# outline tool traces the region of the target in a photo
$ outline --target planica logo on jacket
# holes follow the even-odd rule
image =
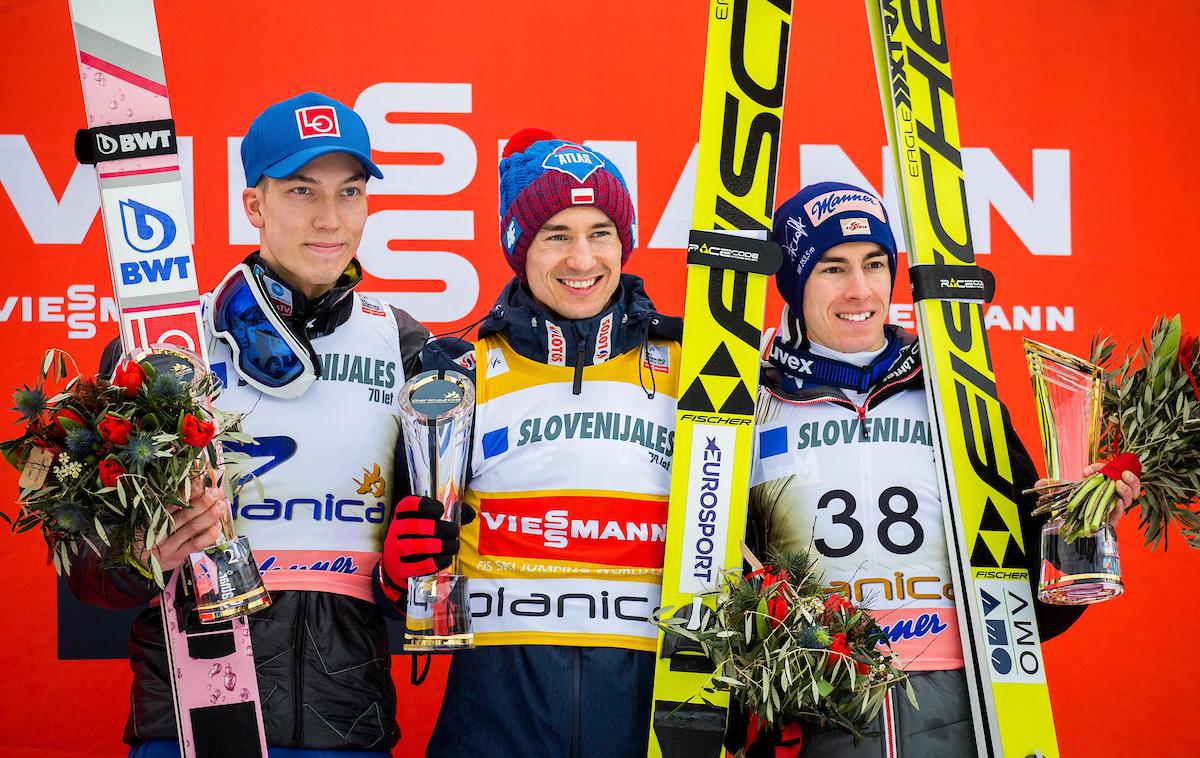
[[[656,628],[646,619],[659,605],[678,380],[679,343],[655,341],[583,369],[583,392],[573,394],[574,368],[535,361],[518,354],[500,334],[491,334],[475,344],[477,403],[472,475],[465,499],[480,515],[462,531],[461,568],[471,580],[471,610],[478,645],[541,644],[655,649]],[[655,370],[652,390],[649,370],[641,365],[647,350],[666,371]]]
[[[404,382],[398,323],[390,308],[354,293],[355,302],[349,319],[330,334],[311,340],[322,363],[322,380],[313,383],[300,399],[282,400],[262,393],[238,381],[229,348],[221,339],[210,342],[212,369],[229,380],[217,403],[222,409],[245,413],[244,430],[256,438],[253,444],[229,446],[250,456],[247,462],[226,466],[229,478],[245,477],[246,482],[232,503],[236,532],[248,537],[269,590],[312,590],[347,595],[374,602],[370,575],[377,561],[392,501],[394,456],[399,437],[395,389]]]

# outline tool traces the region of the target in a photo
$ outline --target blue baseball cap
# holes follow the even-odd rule
[[[382,173],[370,158],[371,149],[368,131],[362,119],[350,108],[336,100],[315,92],[307,92],[271,106],[255,118],[241,144],[241,153],[247,187],[255,187],[263,175],[277,179],[286,178],[320,155],[333,152],[344,152],[356,157],[371,176],[382,178]]]

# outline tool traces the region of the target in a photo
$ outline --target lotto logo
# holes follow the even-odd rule
[[[315,137],[340,137],[340,132],[335,109],[331,106],[312,106],[295,110],[300,138],[305,139]]]

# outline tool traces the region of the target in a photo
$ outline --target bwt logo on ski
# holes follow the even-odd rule
[[[157,130],[119,134],[116,138],[100,132],[96,132],[96,149],[99,154],[106,156],[117,154],[142,153],[146,151],[171,149],[171,129],[161,129]]]
[[[336,137],[341,135],[335,109],[331,106],[312,106],[295,110],[300,139],[319,137]]]
[[[814,226],[818,226],[830,217],[836,214],[846,212],[863,212],[874,216],[881,221],[886,220],[881,207],[874,197],[866,193],[841,190],[837,190],[819,196],[808,202],[805,206],[805,211],[810,218]]]
[[[585,147],[570,144],[560,146],[546,156],[541,165],[544,169],[555,170],[569,175],[582,183],[595,172],[606,165],[598,155]]]
[[[123,234],[129,248],[139,253],[150,254],[166,249],[176,241],[177,227],[171,216],[165,212],[131,199],[118,201]],[[142,283],[189,279],[191,258],[188,254],[163,258],[122,262],[119,266],[121,280],[124,285],[136,285]]]
[[[176,225],[169,214],[131,199],[119,201],[122,226],[125,239],[130,248],[142,253],[154,253],[167,247],[176,239]]]

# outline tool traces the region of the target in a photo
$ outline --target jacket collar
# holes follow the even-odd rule
[[[867,390],[870,404],[879,402],[900,391],[923,386],[923,379],[920,372],[922,364],[917,336],[894,325],[885,325],[889,341],[895,340],[898,347],[894,358],[886,370]],[[767,389],[785,399],[794,401],[831,400],[845,404],[852,404],[840,387],[823,384],[808,383],[794,390],[795,384],[787,381],[784,372],[774,365],[763,367],[762,382]]]
[[[347,320],[352,312],[353,305],[352,290],[362,281],[362,268],[357,259],[352,259],[343,273],[330,290],[311,300],[301,292],[287,284],[265,260],[258,251],[254,251],[243,262],[252,268],[259,266],[276,282],[285,288],[290,294],[290,312],[285,312],[274,298],[267,298],[281,318],[285,319],[294,332],[311,339],[327,335]]]
[[[677,341],[682,340],[682,319],[659,314],[645,292],[641,278],[631,274],[622,274],[613,301],[603,312],[590,318],[573,320],[558,317],[536,303],[526,287],[515,278],[508,283],[479,329],[480,339],[494,333],[503,335],[514,350],[525,357],[542,363],[574,367],[594,365],[637,348],[649,339],[665,339]]]

